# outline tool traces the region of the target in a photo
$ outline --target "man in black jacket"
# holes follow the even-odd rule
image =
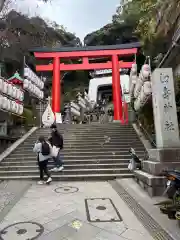
[[[61,151],[63,148],[63,136],[58,132],[57,127],[54,123],[51,127],[52,131],[51,133],[51,137],[49,138],[49,142],[50,142],[53,148],[53,150],[56,150],[57,151],[57,155],[58,156],[54,157],[55,163],[55,168],[54,168],[50,171],[56,171],[54,172],[62,171],[64,169],[62,159]]]

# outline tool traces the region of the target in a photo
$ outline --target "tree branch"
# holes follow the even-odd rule
[[[1,12],[3,8],[6,1],[7,0],[0,0],[0,12]]]

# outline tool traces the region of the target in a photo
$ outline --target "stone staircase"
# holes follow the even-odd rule
[[[133,177],[133,174],[128,170],[127,166],[130,159],[129,150],[130,147],[134,147],[141,158],[145,155],[145,150],[132,125],[122,126],[118,123],[114,123],[102,124],[94,123],[90,125],[70,125],[62,124],[58,127],[64,138],[64,148],[63,152],[64,158],[64,171],[57,173],[53,173],[52,178],[56,180],[108,180],[116,178],[124,178]],[[32,179],[37,180],[39,177],[39,173],[35,154],[32,151],[34,143],[41,134],[47,137],[51,134],[49,129],[39,129],[34,133],[22,144],[19,147],[0,163],[0,180],[15,179]],[[53,161],[49,161],[49,167],[53,167]]]

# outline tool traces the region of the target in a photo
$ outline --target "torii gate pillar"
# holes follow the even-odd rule
[[[113,55],[112,58],[112,84],[113,94],[114,112],[114,119],[115,121],[120,120],[122,121],[123,118],[122,113],[122,100],[120,79],[119,64],[118,56],[117,55]]]
[[[60,112],[61,100],[61,87],[60,70],[60,58],[56,57],[53,60],[53,74],[52,91],[52,110],[54,113],[58,113]]]

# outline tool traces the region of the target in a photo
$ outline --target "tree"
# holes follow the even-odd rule
[[[10,0],[0,0],[0,14],[3,9],[7,1],[8,2]],[[49,0],[41,0],[45,2],[51,1]],[[19,2],[21,1],[19,0],[15,0]]]

